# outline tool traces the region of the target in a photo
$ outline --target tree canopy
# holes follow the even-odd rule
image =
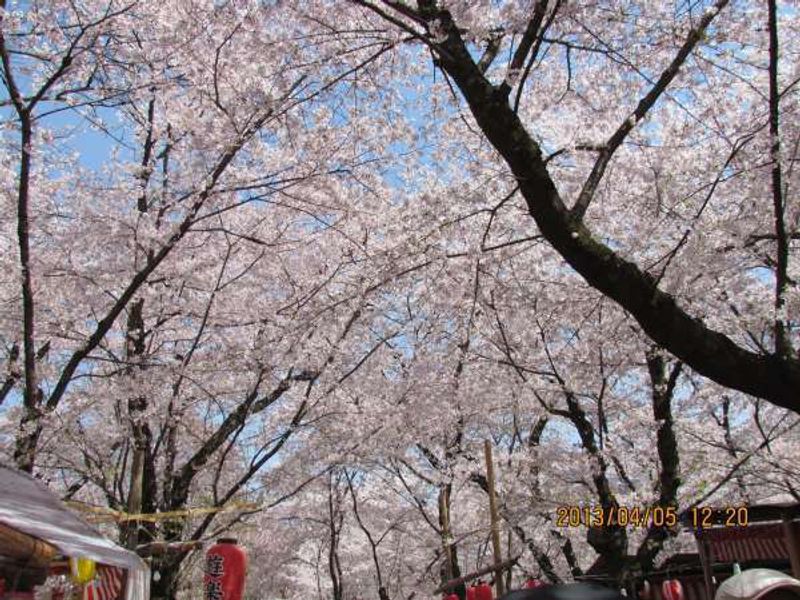
[[[660,507],[685,516],[692,508],[800,497],[797,465],[800,414],[799,178],[800,19],[792,3],[730,1],[672,2],[531,0],[527,2],[351,0],[270,3],[258,0],[0,0],[0,304],[0,454],[111,525],[112,514],[147,513],[153,519],[118,520],[112,534],[140,552],[153,542],[205,541],[234,530],[255,558],[249,584],[256,597],[408,598],[491,563],[484,440],[494,446],[505,558],[520,556],[515,572],[562,582],[583,574],[598,557],[620,583],[654,567],[685,543],[677,529],[654,524],[564,527],[557,516],[559,507]],[[154,558],[156,596],[197,596],[198,553],[187,548]]]

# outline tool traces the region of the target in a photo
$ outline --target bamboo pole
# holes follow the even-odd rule
[[[484,446],[489,498],[491,526],[492,542],[495,566],[501,564],[502,560],[502,552],[499,531],[499,525],[497,511],[495,491],[495,482],[492,452],[492,447],[489,440],[485,440]],[[499,598],[504,595],[503,568],[496,568],[495,573],[495,582],[497,597]]]

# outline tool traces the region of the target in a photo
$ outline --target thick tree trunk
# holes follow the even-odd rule
[[[153,557],[152,566],[153,573],[158,572],[158,578],[153,578],[151,582],[151,590],[152,600],[174,600],[178,592],[178,588],[181,566],[190,550],[176,552],[176,551],[165,552]],[[164,521],[161,530],[161,537],[167,543],[183,541],[185,532],[181,521]],[[196,585],[202,585],[199,580]]]
[[[678,491],[681,484],[680,475],[680,458],[672,411],[672,402],[683,364],[677,361],[670,370],[666,360],[659,348],[654,348],[646,353],[646,361],[650,378],[653,413],[654,418],[658,426],[656,443],[659,460],[661,464],[658,483],[659,491],[658,507],[678,509]],[[664,527],[650,526],[636,553],[636,562],[627,569],[632,573],[651,571],[654,567],[655,559],[666,540],[674,535],[677,530]]]
[[[145,416],[148,405],[147,398],[140,396],[128,398],[128,408],[132,437],[132,456],[127,507],[130,514],[151,513],[156,509],[156,478],[152,448],[152,434]],[[130,304],[127,322],[126,341],[126,358],[130,366],[126,371],[129,376],[134,377],[143,370],[142,363],[146,352],[144,310],[144,300],[138,299]],[[142,527],[135,521],[128,521],[124,534],[126,545],[132,549],[141,544],[153,541],[154,524],[147,523]]]
[[[176,555],[165,555],[153,560],[153,573],[158,572],[158,578],[154,577],[151,582],[151,600],[176,600],[178,590],[180,566],[186,554],[181,553]],[[197,581],[197,587],[202,587],[202,581]]]

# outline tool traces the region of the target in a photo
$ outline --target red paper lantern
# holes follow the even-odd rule
[[[493,596],[491,587],[487,583],[483,582],[479,582],[479,584],[475,588],[475,600],[493,600]]]
[[[662,596],[663,600],[683,600],[684,594],[682,586],[679,580],[675,579],[665,580],[662,584]]]
[[[459,600],[459,596],[455,593],[451,593],[444,596],[444,600]]]
[[[466,595],[466,600],[477,600],[476,591],[476,590],[475,586],[471,586],[467,588]]]
[[[204,581],[205,600],[241,600],[243,594],[247,565],[247,558],[244,550],[237,544],[235,539],[229,538],[222,538],[207,551],[206,558]]]
[[[532,578],[528,578],[525,583],[525,589],[535,589],[540,587],[544,587],[546,584],[542,581],[538,579]]]

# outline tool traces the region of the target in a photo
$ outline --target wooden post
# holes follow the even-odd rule
[[[513,562],[508,568],[506,572],[505,587],[507,591],[511,590],[513,586]],[[510,527],[507,531],[507,544],[506,555],[510,557],[512,554],[512,533]]]
[[[792,521],[789,517],[783,515],[782,524],[785,540],[789,555],[792,573],[795,578],[800,578],[800,537],[796,523]]]
[[[701,537],[702,533],[698,534],[696,531],[695,538],[701,563],[703,569],[705,593],[706,600],[714,600],[714,592],[712,579],[711,562],[711,556],[707,541]]]
[[[492,453],[492,447],[489,440],[485,440],[484,446],[489,498],[492,541],[495,565],[502,563],[502,553],[500,540],[495,491],[495,483]],[[495,581],[497,596],[498,598],[505,594],[502,568],[498,568],[495,572]]]
[[[454,574],[452,550],[450,540],[449,500],[446,486],[441,489],[439,496],[439,511],[441,520],[442,532],[442,539],[443,549],[445,554],[446,564],[447,580],[452,579]]]

